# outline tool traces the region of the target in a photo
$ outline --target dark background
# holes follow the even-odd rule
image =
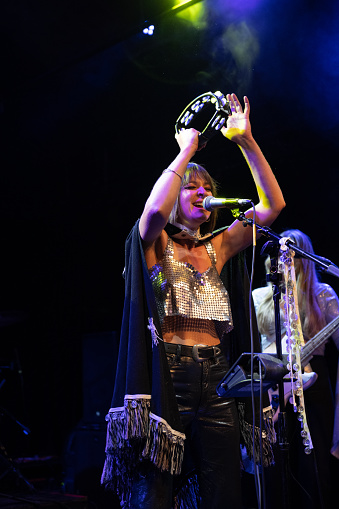
[[[279,233],[286,228],[299,228],[312,236],[315,252],[339,264],[337,222],[339,106],[339,3],[335,0],[242,0],[206,0],[175,15],[171,10],[175,0],[134,0],[119,2],[112,0],[3,0],[0,9],[1,37],[1,61],[0,119],[1,125],[0,176],[1,265],[0,290],[1,377],[0,402],[6,411],[1,420],[2,440],[11,456],[62,454],[73,429],[86,420],[104,424],[104,414],[87,415],[89,373],[95,377],[100,409],[109,407],[123,298],[124,240],[140,213],[153,183],[178,152],[173,130],[176,119],[185,106],[198,95],[208,91],[234,92],[250,98],[252,130],[283,188],[287,207],[272,227]],[[220,196],[255,198],[254,186],[238,147],[218,134],[194,159],[206,166],[220,183]],[[259,241],[254,285],[263,285],[264,268],[258,252],[263,242]],[[231,211],[221,211],[220,226],[232,221]],[[322,277],[339,292],[339,282],[334,276]],[[154,22],[154,36],[144,35],[141,30]],[[31,428],[27,437],[16,420]]]

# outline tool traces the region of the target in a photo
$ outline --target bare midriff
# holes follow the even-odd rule
[[[212,345],[216,345],[220,343],[213,321],[201,320],[191,318],[190,321],[191,330],[187,330],[187,319],[183,320],[179,319],[182,317],[178,316],[175,319],[175,330],[170,327],[168,323],[168,319],[165,318],[163,330],[163,337],[164,341],[169,343],[184,344],[190,346],[197,344]],[[200,329],[207,328],[209,332]],[[180,327],[181,320],[183,326]]]

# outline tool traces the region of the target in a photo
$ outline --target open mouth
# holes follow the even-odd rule
[[[203,205],[201,204],[204,202],[200,201],[202,202],[195,202],[193,205],[198,208],[203,209]]]

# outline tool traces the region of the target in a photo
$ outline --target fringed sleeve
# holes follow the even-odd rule
[[[260,426],[254,425],[249,422],[245,415],[245,403],[241,402],[238,402],[238,409],[241,438],[241,443],[245,446],[247,455],[250,460],[254,460],[253,451],[256,459],[256,463],[260,463],[262,459],[262,466],[267,467],[274,464],[273,444],[276,442],[276,435],[273,422],[273,412],[271,406],[263,409],[261,436],[260,435]]]
[[[228,334],[223,337],[223,348],[231,366],[243,352],[251,352],[250,318],[249,280],[246,267],[245,253],[241,252],[226,263],[221,273],[221,277],[230,295],[234,325],[234,329]],[[260,452],[262,448],[264,466],[268,466],[274,463],[273,446],[276,440],[273,422],[273,413],[266,392],[263,396],[264,409],[260,409],[259,400],[255,397],[255,421],[253,425],[252,397],[237,398],[237,402],[240,425],[241,441],[246,449],[248,458],[253,459],[253,435],[254,437],[254,450],[256,459],[260,459]],[[261,353],[261,348],[254,307],[252,300],[251,305],[252,324],[253,330],[254,352]],[[260,415],[262,415],[262,442],[260,445]]]
[[[182,432],[182,426],[166,356],[162,340],[157,343],[152,341],[152,332],[157,331],[161,332],[152,286],[144,256],[137,222],[127,240],[125,247],[125,298],[120,340],[119,353],[112,405],[106,418],[107,424],[106,457],[101,480],[105,488],[116,491],[120,499],[122,507],[128,507],[134,478],[139,470],[142,460],[150,460],[155,466],[172,474],[180,474],[183,456],[185,436]],[[151,321],[153,326],[151,331],[148,326]]]
[[[106,418],[107,422],[106,457],[101,482],[107,488],[118,492],[122,507],[128,507],[134,475],[137,467],[142,458],[151,460],[159,469],[164,470],[176,475],[180,474],[183,456],[185,435],[172,429],[165,420],[152,414],[150,410],[150,396],[144,395],[126,396],[124,407],[110,409]]]

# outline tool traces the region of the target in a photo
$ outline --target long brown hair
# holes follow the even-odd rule
[[[196,163],[189,163],[182,179],[180,190],[177,198],[170,215],[169,220],[170,223],[177,222],[179,221],[180,211],[179,199],[182,188],[186,186],[192,179],[199,178],[205,181],[210,185],[213,196],[216,196],[218,187],[217,183],[203,166]],[[200,230],[201,234],[203,235],[213,231],[215,229],[217,218],[217,208],[211,212],[209,220],[201,225]]]
[[[314,262],[305,258],[296,258],[294,261],[296,277],[297,290],[299,311],[302,328],[305,339],[311,338],[324,327],[325,321],[316,298],[316,292],[319,281]],[[272,325],[274,330],[274,306],[272,294],[269,290],[258,308],[257,316],[258,326],[260,333],[268,335],[272,334]],[[296,246],[313,255],[314,252],[311,240],[306,234],[297,229],[285,230],[281,235],[283,237],[288,237],[295,242]]]

